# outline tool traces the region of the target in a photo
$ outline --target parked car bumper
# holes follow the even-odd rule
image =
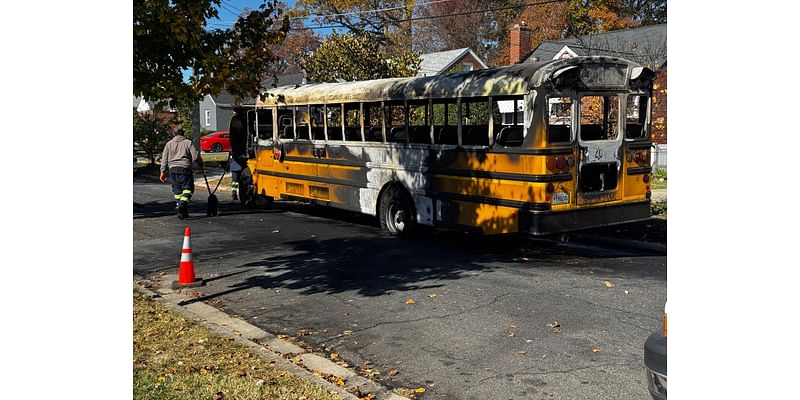
[[[666,400],[667,396],[667,339],[660,330],[650,335],[645,342],[644,351],[644,359],[646,370],[649,391],[654,400]]]

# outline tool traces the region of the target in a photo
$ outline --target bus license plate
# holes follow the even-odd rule
[[[552,203],[552,204],[556,205],[561,204],[568,204],[569,202],[569,193],[563,192],[558,192],[553,194]]]

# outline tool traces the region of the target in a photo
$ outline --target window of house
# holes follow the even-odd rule
[[[489,146],[489,102],[488,97],[481,97],[479,98],[463,98],[461,102],[461,133],[463,145],[470,145]]]
[[[547,143],[563,143],[572,141],[573,108],[574,103],[572,98],[566,97],[555,97],[547,99],[547,104],[548,108],[547,117]]]
[[[362,141],[361,136],[360,107],[360,103],[349,103],[344,105],[345,115],[344,121],[345,125],[345,140],[349,141],[360,142]]]
[[[408,103],[408,128],[410,135],[408,140],[412,143],[416,143],[431,144],[431,140],[429,118],[429,112],[428,101],[416,101]]]
[[[434,126],[434,144],[458,144],[458,137],[457,126],[458,122],[457,111],[457,103],[456,99],[449,100],[434,100],[432,107],[432,122]]]
[[[331,104],[326,106],[327,130],[327,140],[332,141],[339,141],[343,140],[342,127],[342,109],[340,104]]]
[[[629,95],[627,99],[626,109],[625,130],[625,138],[630,139],[638,139],[647,138],[649,134],[649,128],[647,125],[647,118],[649,111],[650,100],[648,96]]]
[[[382,135],[383,126],[384,112],[381,103],[366,103],[363,105],[364,113],[364,123],[365,125],[364,130],[365,140],[369,142],[383,142],[383,133]]]
[[[205,126],[209,126],[211,125],[210,116],[210,110],[206,109],[204,112],[205,118]]]
[[[618,125],[619,117],[619,96],[584,96],[581,98],[580,111],[580,136],[581,140],[589,141],[594,140],[614,140],[618,137],[619,129]]]
[[[387,142],[393,142],[404,143],[408,142],[408,137],[405,124],[405,106],[403,102],[387,102],[385,105],[385,112],[387,136],[386,138]]]
[[[463,63],[462,66],[464,72],[472,71],[474,68],[474,66],[470,63]]]

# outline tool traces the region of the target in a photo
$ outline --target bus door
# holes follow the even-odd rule
[[[623,137],[620,127],[620,95],[615,93],[584,93],[579,95],[579,117],[578,136],[579,158],[577,183],[578,187],[577,205],[601,203],[618,200],[621,194],[619,189],[621,165],[620,148],[623,142]]]

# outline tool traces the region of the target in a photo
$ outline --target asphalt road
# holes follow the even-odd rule
[[[666,295],[666,256],[642,251],[604,248],[511,237],[482,237],[446,232],[424,232],[412,241],[382,237],[374,218],[289,202],[267,211],[241,211],[227,202],[228,193],[219,193],[222,216],[212,218],[205,217],[205,190],[197,190],[190,219],[181,221],[174,215],[170,187],[144,177],[134,178],[134,278],[151,277],[163,272],[176,273],[184,229],[190,225],[196,274],[208,280],[195,301],[204,301],[275,334],[292,335],[320,352],[334,352],[354,366],[368,365],[381,371],[380,380],[389,387],[426,388],[425,399],[648,399],[641,347],[648,335],[659,328]],[[389,369],[398,370],[390,379]]]

